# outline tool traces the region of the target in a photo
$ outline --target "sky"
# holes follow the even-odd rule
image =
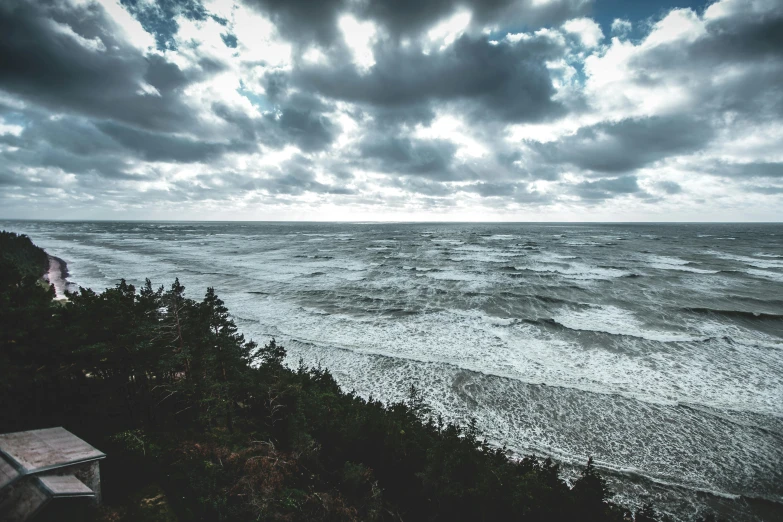
[[[80,219],[439,221],[783,221],[783,3],[779,0],[657,1],[563,0],[1,0],[0,5],[0,218]]]

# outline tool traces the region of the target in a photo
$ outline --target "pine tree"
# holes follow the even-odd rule
[[[576,499],[577,505],[577,516],[582,520],[600,520],[605,518],[607,506],[607,502],[611,494],[605,480],[598,472],[593,463],[593,458],[589,456],[587,466],[583,471],[579,479],[576,480],[572,489]]]
[[[212,405],[216,405],[218,410],[225,414],[227,428],[233,432],[233,408],[240,394],[248,389],[247,382],[250,376],[250,365],[256,357],[255,350],[255,343],[245,342],[244,336],[240,334],[224,303],[216,294],[214,288],[210,287],[199,307],[202,324],[206,326],[203,339],[204,345],[200,352],[203,359],[200,363],[204,370],[206,396],[201,399],[209,411]]]

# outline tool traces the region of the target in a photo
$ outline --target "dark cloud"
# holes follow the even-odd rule
[[[186,83],[175,65],[163,62],[161,58],[148,59],[137,49],[116,37],[102,7],[94,3],[68,9],[58,4],[41,5],[15,0],[0,3],[0,88],[57,112],[74,112],[97,117],[114,119],[152,129],[169,130],[195,124],[188,110],[176,92]],[[153,86],[160,86],[159,95],[143,93],[143,84],[149,79]],[[67,32],[66,26],[90,42],[91,49]]]
[[[764,186],[751,186],[744,188],[748,192],[757,193],[767,195],[774,195],[783,194],[783,186],[771,186],[768,185]]]
[[[223,153],[229,148],[226,144],[200,141],[184,137],[141,130],[119,124],[106,122],[98,125],[100,130],[128,149],[137,153],[137,156],[147,161],[165,161],[186,163],[206,161]]]
[[[466,190],[477,193],[483,197],[501,197],[506,198],[512,196],[519,191],[526,190],[527,184],[523,183],[511,183],[507,182],[503,183],[492,183],[482,182],[469,186]]]
[[[339,132],[339,128],[329,119],[328,114],[334,108],[313,97],[298,93],[288,96],[281,95],[277,98],[280,103],[274,112],[268,112],[260,118],[253,118],[243,111],[232,108],[222,103],[212,103],[212,112],[236,130],[238,142],[228,148],[235,150],[252,149],[259,143],[273,147],[282,147],[292,143],[305,152],[317,152],[329,147]]]
[[[264,75],[263,82],[263,86],[268,99],[274,102],[278,102],[280,100],[286,95],[289,88],[289,75],[283,71],[273,70]]]
[[[213,176],[213,180],[220,182],[216,185],[212,185],[211,189],[223,191],[228,195],[236,192],[237,188],[244,191],[261,190],[273,195],[297,196],[306,193],[341,195],[349,195],[355,192],[346,185],[321,183],[317,180],[317,176],[311,161],[301,156],[295,156],[285,162],[267,177],[252,177],[238,173],[234,173],[228,176],[218,175]]]
[[[0,142],[13,148],[4,150],[0,149],[0,160],[8,166],[16,166],[20,170],[49,168],[71,174],[95,174],[108,179],[139,179],[138,175],[128,174],[126,171],[130,165],[130,158],[125,154],[122,146],[96,128],[89,119],[68,116],[52,119],[35,111],[27,111],[22,114],[16,113],[18,118],[26,122],[24,129],[18,136],[11,134],[0,135]],[[0,116],[7,118],[9,113],[0,110]]]
[[[706,35],[684,46],[681,42],[666,43],[656,46],[654,50],[639,57],[634,65],[640,68],[653,67],[657,69],[675,67],[679,64],[689,63],[699,67],[706,67],[716,64],[724,64],[728,62],[749,61],[757,62],[783,56],[783,9],[782,4],[762,12],[756,12],[752,9],[742,9],[733,15],[708,21],[706,25]]]
[[[670,181],[662,181],[655,184],[661,190],[671,195],[681,193],[683,190],[681,186],[678,183]]]
[[[158,55],[146,56],[147,69],[144,75],[144,80],[152,86],[156,88],[161,94],[170,94],[175,93],[186,86],[192,80],[176,65],[167,61],[162,57]]]
[[[423,2],[418,0],[383,0],[368,2],[366,10],[362,14],[374,20],[379,20],[381,24],[395,35],[417,35],[439,21],[463,9],[471,12],[472,16],[471,22],[479,29],[486,27],[512,28],[536,28],[543,25],[556,24],[571,18],[586,14],[593,2],[581,0],[556,0],[549,2],[536,2],[532,0],[475,0],[468,2],[449,0],[432,0]]]
[[[632,59],[630,65],[636,71],[637,81],[646,86],[664,82],[676,77],[698,79],[688,86],[695,101],[692,112],[714,114],[723,111],[737,112],[765,119],[774,114],[778,118],[783,116],[783,90],[769,88],[783,82],[783,3],[776,6],[770,4],[768,9],[758,11],[748,8],[739,9],[733,15],[709,21],[705,24],[706,34],[691,41],[676,40],[652,46]]]
[[[235,109],[221,102],[216,102],[211,105],[212,113],[225,122],[238,133],[239,139],[247,143],[264,143],[268,145],[277,147],[283,144],[282,140],[274,137],[263,123],[249,116],[246,112]]]
[[[439,182],[433,182],[426,179],[415,177],[395,177],[390,180],[390,185],[397,188],[404,190],[405,192],[433,197],[448,197],[454,193],[454,189],[451,187]]]
[[[6,168],[0,168],[0,186],[13,187],[18,187],[24,184],[24,178],[20,176],[14,172]]]
[[[613,173],[627,172],[647,165],[673,155],[687,153],[697,150],[710,141],[714,134],[712,126],[687,115],[686,116],[656,117],[642,119],[628,119],[615,123],[604,123],[580,129],[575,135],[562,138],[556,142],[531,145],[547,163],[569,163],[580,168],[598,172]]]
[[[307,111],[301,111],[294,109],[284,109],[278,120],[280,127],[289,137],[291,142],[295,143],[304,151],[310,151],[321,150],[331,143],[334,137],[335,131],[334,127],[328,119],[321,115],[312,113]]]
[[[122,180],[140,180],[145,177],[129,173],[128,170],[131,166],[126,158],[110,156],[79,156],[55,149],[45,149],[36,154],[28,150],[10,154],[8,158],[26,166],[45,167],[63,171],[64,173],[81,175],[88,174],[95,174],[105,179]]]
[[[316,91],[331,98],[390,108],[422,105],[427,102],[460,102],[475,118],[514,121],[539,120],[562,111],[562,106],[551,98],[555,94],[545,61],[557,53],[557,47],[551,39],[539,38],[514,44],[506,41],[494,45],[485,38],[476,38],[464,35],[446,49],[425,54],[415,47],[382,47],[375,52],[376,63],[368,72],[359,71],[351,61],[345,60],[332,67],[303,65],[291,76],[294,83],[309,91]]]
[[[55,119],[50,119],[41,114],[26,112],[23,118],[28,124],[19,136],[9,135],[0,136],[0,141],[17,148],[28,149],[36,149],[44,147],[62,150],[73,155],[84,156],[112,155],[121,151],[122,147],[95,127],[89,119],[74,117],[63,117]],[[0,110],[0,116],[7,117],[7,113]]]
[[[487,204],[494,207],[503,207],[509,202],[513,202],[521,204],[528,204],[539,205],[551,203],[555,196],[551,194],[545,194],[531,189],[530,184],[523,182],[493,181],[483,181],[481,182],[460,186],[458,190],[462,192],[477,194],[486,200]]]
[[[19,172],[5,166],[0,168],[0,187],[4,187],[4,190],[21,189],[33,190],[37,189],[54,188],[59,186],[58,179],[58,175],[50,173],[43,176],[33,175],[23,172]]]
[[[363,140],[358,148],[359,156],[357,160],[369,166],[370,170],[407,175],[415,175],[442,180],[450,180],[458,178],[451,168],[456,147],[451,142],[440,140],[418,140],[403,136],[386,137],[382,135],[374,135],[373,137]]]
[[[705,172],[720,176],[738,178],[783,178],[783,163],[779,162],[751,162],[747,163],[736,163],[732,164],[722,163],[715,163],[707,168]]]
[[[460,10],[466,10],[472,12],[472,22],[479,31],[486,26],[496,26],[520,28],[536,28],[546,24],[555,24],[586,13],[592,4],[592,0],[554,0],[544,3],[527,0],[427,0],[376,0],[361,2],[350,0],[246,0],[247,4],[254,6],[272,20],[284,38],[301,45],[307,45],[313,42],[329,47],[341,38],[337,23],[341,15],[350,13],[360,19],[370,19],[377,23],[396,40],[403,37],[414,37]]]
[[[337,19],[340,14],[346,11],[346,0],[246,0],[247,4],[257,8],[264,14],[270,18],[284,38],[301,42],[305,44],[313,41],[328,45],[338,37]]]
[[[499,147],[494,156],[497,164],[508,172],[514,179],[522,179],[530,181],[537,180],[555,181],[559,179],[564,169],[562,166],[555,164],[551,165],[537,160],[534,164],[528,165],[529,155],[517,150],[506,150]]]
[[[222,33],[221,37],[226,46],[230,48],[238,48],[238,41],[236,36],[232,34],[228,33]]]

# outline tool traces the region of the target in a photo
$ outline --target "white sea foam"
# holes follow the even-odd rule
[[[431,239],[430,241],[434,243],[445,244],[458,245],[462,245],[463,241],[459,240],[449,239]]]
[[[532,265],[517,266],[516,270],[527,270],[540,273],[550,273],[557,274],[569,279],[580,280],[607,280],[627,276],[631,274],[630,272],[613,268],[603,268],[591,266],[581,263],[573,263],[566,267],[542,264],[536,265]]]
[[[723,252],[709,251],[708,253],[716,257],[727,260],[738,261],[749,266],[765,269],[776,268],[783,268],[783,260],[774,260],[775,256],[758,256],[760,257],[764,257],[764,259],[759,259],[749,256],[732,254]],[[768,258],[773,258],[772,260]]]
[[[650,262],[664,265],[681,266],[689,264],[689,261],[678,258],[666,256],[656,255],[647,255],[647,258]]]
[[[570,329],[608,333],[616,335],[624,335],[662,342],[677,342],[700,341],[706,338],[683,333],[663,331],[647,328],[632,312],[613,306],[601,306],[578,310],[564,310],[555,315],[553,319],[560,324]]]
[[[700,269],[694,267],[677,264],[675,265],[663,263],[652,263],[648,266],[663,270],[670,270],[675,271],[688,272],[700,274],[716,274],[720,272],[719,270]]]
[[[783,273],[770,272],[770,271],[751,268],[743,270],[743,272],[754,277],[766,279],[778,282],[783,282]]]

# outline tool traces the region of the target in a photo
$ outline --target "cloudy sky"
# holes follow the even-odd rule
[[[197,219],[621,221],[652,220],[780,221],[783,217],[783,3],[779,0],[657,1],[569,0],[1,0],[0,5],[0,218]]]

